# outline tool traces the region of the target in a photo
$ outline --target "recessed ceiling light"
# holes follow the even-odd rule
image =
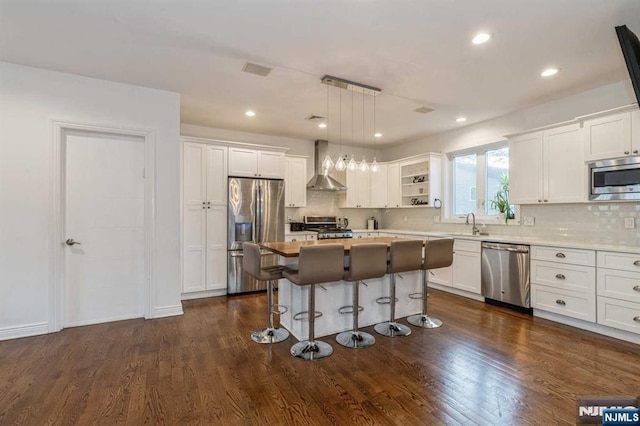
[[[321,128],[326,128],[327,126],[327,124],[325,123],[322,123],[318,124],[318,127]]]
[[[257,114],[253,111],[249,111],[251,110],[245,112],[245,115],[249,117],[253,117]]]
[[[544,77],[549,77],[554,75],[558,73],[559,71],[559,69],[558,68],[550,67],[541,72],[541,76]]]
[[[458,117],[457,119],[456,117],[456,122],[461,123],[466,121],[468,119],[465,117]]]
[[[477,44],[482,44],[488,41],[491,37],[491,35],[487,33],[478,33],[477,35],[473,37],[472,42],[474,44],[479,45]]]
[[[374,137],[379,138],[383,137],[382,136],[382,134],[380,133],[376,133],[375,132]]]

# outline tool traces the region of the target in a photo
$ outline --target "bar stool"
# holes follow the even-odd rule
[[[395,321],[396,283],[396,274],[409,271],[420,270],[422,265],[422,252],[423,240],[392,241],[390,248],[390,262],[387,271],[391,275],[390,286],[390,296],[376,299],[378,303],[390,304],[390,321],[375,325],[374,330],[378,333],[390,337],[403,337],[412,334],[410,329],[407,325],[400,324]],[[385,299],[390,299],[387,303]]]
[[[340,314],[353,313],[353,327],[351,331],[346,331],[341,333],[336,336],[336,340],[340,345],[352,348],[361,348],[370,346],[375,343],[375,339],[371,334],[359,331],[358,326],[359,312],[361,308],[359,305],[359,285],[363,280],[383,277],[386,273],[387,245],[383,243],[374,243],[370,244],[356,244],[351,246],[349,256],[349,268],[344,275],[343,280],[349,281],[353,283],[353,304],[340,308]]]
[[[273,303],[273,281],[283,278],[282,272],[287,268],[281,266],[277,266],[265,268],[261,268],[261,251],[258,244],[246,242],[243,245],[243,268],[246,272],[257,280],[267,282],[267,328],[254,331],[251,335],[251,339],[255,342],[265,344],[277,343],[286,340],[289,336],[289,332],[282,328],[275,328],[273,325],[273,317],[274,313],[282,314],[286,311],[273,310],[278,306]]]
[[[300,286],[309,286],[308,307],[307,312],[301,312],[295,315],[307,314],[309,324],[308,339],[292,346],[290,351],[292,356],[305,360],[319,360],[330,356],[333,351],[332,347],[327,343],[315,340],[315,318],[322,316],[321,312],[315,312],[315,285],[328,282],[340,281],[344,273],[344,246],[340,244],[325,244],[327,245],[305,246],[300,247],[297,271],[284,271],[283,276],[293,283]]]
[[[436,328],[441,326],[442,322],[438,319],[427,316],[427,302],[428,280],[428,275],[431,269],[441,268],[450,266],[453,261],[453,249],[454,239],[440,239],[438,240],[425,241],[424,260],[422,268],[423,289],[421,295],[423,302],[422,314],[409,316],[406,321],[415,326],[425,328]]]

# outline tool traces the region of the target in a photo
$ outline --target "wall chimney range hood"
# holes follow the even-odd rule
[[[328,170],[322,167],[322,161],[328,150],[328,141],[324,140],[315,140],[315,166],[314,175],[307,184],[307,189],[319,191],[343,191],[347,190],[347,187],[335,179],[328,175]]]

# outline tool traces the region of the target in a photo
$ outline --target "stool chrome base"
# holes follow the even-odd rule
[[[252,332],[251,338],[255,343],[265,344],[278,343],[286,340],[289,336],[289,332],[282,328],[267,328],[263,329]]]
[[[431,329],[441,327],[443,322],[438,319],[424,315],[412,315],[407,318],[407,321],[412,325],[419,327]]]
[[[386,322],[384,323],[376,324],[373,329],[378,333],[388,337],[403,337],[407,336],[411,334],[410,328],[402,324],[395,322]]]
[[[336,341],[341,345],[350,348],[363,348],[371,346],[375,343],[375,338],[368,333],[360,331],[355,332],[353,331],[348,331],[340,333],[336,336]]]
[[[327,343],[320,341],[302,341],[293,345],[290,350],[292,356],[300,359],[313,361],[322,359],[330,356],[333,352],[333,348]]]

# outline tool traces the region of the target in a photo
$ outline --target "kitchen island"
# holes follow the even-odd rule
[[[353,286],[351,282],[340,281],[316,285],[316,310],[324,314],[315,321],[315,337],[327,336],[351,329],[352,323],[352,314],[339,314],[339,309],[352,303]],[[298,286],[283,278],[278,285],[279,304],[287,308],[287,312],[280,316],[280,324],[286,328],[299,340],[304,340],[308,333],[308,321],[294,320],[295,314],[307,310],[307,306],[309,286]],[[360,286],[360,305],[364,308],[359,317],[360,326],[364,327],[388,321],[390,313],[388,304],[380,304],[375,301],[379,298],[389,296],[390,275],[377,279],[367,280]],[[392,241],[403,240],[396,237],[369,238],[365,241],[353,239],[339,239],[285,242],[273,242],[261,243],[261,247],[281,256],[281,264],[297,269],[297,259],[301,247],[306,246],[332,244],[343,244],[345,252],[345,268],[349,263],[349,250],[353,244],[376,243],[386,243],[389,247]],[[400,319],[421,312],[421,299],[412,299],[408,295],[421,292],[421,271],[398,274],[396,281],[396,318]]]

